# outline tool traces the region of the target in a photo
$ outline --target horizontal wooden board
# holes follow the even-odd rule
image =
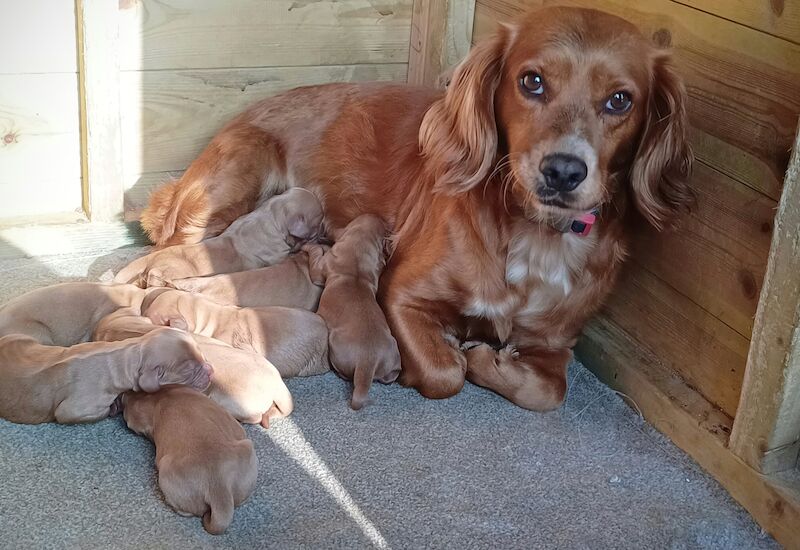
[[[599,318],[590,323],[576,350],[579,357],[596,372],[600,379],[629,398],[648,421],[665,434],[679,447],[685,451],[722,484],[738,502],[747,509],[761,526],[787,548],[800,548],[796,528],[800,523],[800,482],[797,478],[785,480],[759,474],[736,457],[727,447],[732,420],[700,396],[667,369],[660,367],[656,358],[642,350],[637,341],[607,319]]]
[[[746,364],[749,341],[638,264],[632,263],[626,267],[620,283],[604,308],[603,315],[634,337],[638,345],[656,357],[659,364],[677,373],[709,401],[733,418],[737,409]]]
[[[800,43],[800,3],[793,0],[771,0],[767,1],[745,0],[673,0],[678,2],[764,32],[778,36],[796,43]]]
[[[749,339],[768,257],[776,202],[697,161],[692,181],[697,197],[697,205],[691,214],[682,219],[677,229],[661,233],[643,226],[634,238],[633,249],[634,258],[693,301]]]
[[[74,0],[3,0],[0,5],[0,74],[77,72],[77,59],[75,5]]]
[[[133,185],[131,178],[143,173],[185,169],[223,125],[241,111],[258,100],[298,86],[329,82],[383,80],[405,81],[408,66],[404,64],[241,69],[123,72],[121,76],[121,101],[123,164],[127,189]]]
[[[380,2],[369,0],[239,0],[235,2],[216,0],[120,0],[120,66],[124,70],[175,69],[354,64],[361,63],[408,62],[412,0],[384,0]]]
[[[76,74],[56,73],[52,74],[26,74],[0,75],[0,197],[0,217],[16,217],[68,211],[81,207],[81,187],[78,86]]]
[[[473,37],[477,40],[494,30],[498,21],[509,21],[527,8],[554,4],[593,7],[627,18],[660,45],[673,47],[679,72],[684,76],[690,96],[689,113],[696,138],[694,143],[697,156],[712,167],[777,200],[779,196],[800,109],[800,47],[796,44],[669,0],[653,0],[635,5],[625,0],[478,0]]]

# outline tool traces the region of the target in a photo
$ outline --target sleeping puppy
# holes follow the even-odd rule
[[[220,304],[250,307],[275,306],[291,307],[312,311],[316,310],[322,290],[322,282],[313,281],[310,276],[308,254],[302,250],[275,265],[258,269],[206,277],[195,277],[173,280],[170,287],[202,295]],[[318,248],[324,253],[329,247],[310,243],[307,247]]]
[[[283,377],[308,376],[327,372],[329,368],[327,359],[328,335],[325,323],[318,315],[304,310],[280,307],[243,308],[219,305],[201,295],[168,289],[157,289],[142,306],[142,314],[147,317],[156,325],[169,326],[222,341],[236,348],[254,351],[274,364]]]
[[[193,333],[192,337],[207,360],[217,363],[211,384],[205,392],[208,396],[223,407],[238,420],[245,423],[258,423],[267,428],[271,419],[289,415],[293,409],[292,397],[275,366],[263,357],[252,351],[234,348],[220,341]],[[132,338],[164,329],[154,324],[148,319],[129,309],[115,312],[99,322],[94,335],[95,339],[105,341],[115,341]],[[119,400],[112,406],[112,415],[118,410],[121,404]]]
[[[321,204],[313,193],[298,188],[292,189],[270,199],[257,209],[232,223],[221,235],[193,245],[173,246],[155,252],[133,261],[116,275],[114,282],[136,284],[143,287],[162,286],[174,280],[190,277],[243,271],[276,264],[285,258],[302,243],[316,238],[322,232],[323,214]]]
[[[131,285],[107,285],[98,283],[80,282],[59,284],[35,290],[10,301],[0,309],[0,417],[19,423],[37,423],[55,421],[62,423],[92,422],[112,414],[115,397],[128,390],[156,391],[163,384],[187,384],[202,390],[208,386],[212,370],[192,338],[179,330],[163,328],[119,342],[88,342],[99,319],[122,308],[138,313],[147,292]]]
[[[130,392],[123,396],[124,418],[130,429],[151,439],[156,447],[156,465],[158,472],[158,482],[167,504],[181,515],[202,517],[203,527],[211,534],[223,534],[233,519],[234,507],[243,503],[255,489],[258,465],[252,442],[248,439],[241,425],[226,411],[203,394],[183,386],[166,386],[154,394]]]
[[[386,319],[375,298],[379,277],[385,264],[384,243],[386,228],[383,222],[373,215],[366,214],[358,217],[339,233],[331,250],[323,255],[319,249],[306,248],[309,254],[312,278],[326,280],[317,313],[326,321],[329,332],[329,357],[331,365],[338,374],[354,382],[351,408],[358,410],[364,406],[373,379],[385,383],[392,383],[400,374],[400,357],[397,344],[389,329]]]

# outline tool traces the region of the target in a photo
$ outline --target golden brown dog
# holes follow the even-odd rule
[[[434,399],[458,393],[466,379],[496,391],[524,408],[547,411],[561,404],[566,388],[566,366],[579,333],[611,290],[626,254],[628,237],[638,216],[660,229],[692,201],[687,183],[692,157],[686,138],[685,90],[666,53],[654,47],[632,24],[610,14],[577,8],[550,8],[531,12],[476,46],[456,70],[446,92],[392,84],[336,84],[296,89],[258,103],[228,124],[178,181],[156,191],[142,217],[144,227],[158,244],[194,242],[218,233],[261,198],[301,184],[321,197],[329,224],[336,230],[364,212],[380,216],[393,229],[393,252],[380,282],[379,297],[402,356],[401,382]],[[468,340],[503,345],[497,354],[485,344],[474,348],[469,362],[460,344]]]
[[[138,284],[143,287],[162,286],[170,281],[189,277],[242,271],[275,264],[287,257],[300,244],[317,237],[322,230],[323,215],[320,203],[312,193],[299,188],[289,190],[268,200],[260,207],[233,223],[220,236],[196,245],[172,246],[135,260],[116,275],[115,282]]]
[[[317,313],[325,320],[329,333],[329,357],[331,365],[337,373],[355,383],[350,407],[357,410],[364,406],[373,380],[391,384],[400,374],[400,357],[396,341],[389,329],[386,319],[375,298],[380,274],[385,264],[384,243],[386,232],[386,225],[377,216],[363,215],[355,219],[342,231],[336,235],[336,241],[331,250],[323,255],[321,249],[311,250],[311,278],[326,280]]]
[[[323,282],[312,280],[309,273],[308,253],[301,251],[275,265],[258,269],[206,277],[196,277],[174,280],[170,286],[180,290],[202,295],[220,304],[247,307],[277,306],[297,308],[313,311],[317,310]],[[310,249],[319,248],[319,252],[323,253],[329,248],[318,244],[307,244]]]
[[[179,330],[162,328],[121,342],[88,342],[95,326],[102,317],[120,309],[138,310],[147,292],[131,285],[106,285],[98,283],[65,283],[35,290],[10,301],[0,309],[0,417],[19,423],[40,423],[54,420],[63,423],[88,422],[101,419],[114,412],[113,405],[118,395],[128,390],[156,391],[163,384],[187,384],[202,390],[208,386],[211,369],[192,338]]]
[[[142,307],[142,313],[156,325],[169,326],[222,341],[235,348],[254,351],[274,364],[283,377],[308,376],[328,372],[327,347],[328,333],[324,321],[317,315],[311,312],[294,308],[274,307],[244,308],[220,305],[200,295],[181,291],[164,289],[157,294],[153,294]]]
[[[207,360],[216,362],[218,366],[214,371],[212,380],[205,393],[222,406],[239,421],[247,423],[258,423],[267,428],[271,419],[288,416],[294,410],[292,397],[275,366],[263,357],[252,351],[234,348],[220,341],[197,334],[190,335]],[[153,324],[151,320],[140,315],[138,310],[124,308],[107,316],[99,322],[93,336],[94,340],[112,342],[135,338],[163,329]],[[115,414],[121,407],[118,399],[112,406],[111,414]]]
[[[258,464],[252,443],[247,437],[241,425],[226,411],[203,394],[184,386],[164,386],[153,394],[130,392],[123,395],[124,419],[130,429],[151,439],[155,443],[159,486],[168,505],[181,515],[202,517],[203,526],[211,534],[223,534],[233,519],[234,507],[243,503],[254,490],[257,478]]]

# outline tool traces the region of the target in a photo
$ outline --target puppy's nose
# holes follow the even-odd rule
[[[562,153],[556,153],[545,156],[542,160],[539,168],[545,179],[547,187],[551,188],[560,192],[568,192],[574,190],[587,176],[587,167],[584,161],[574,155]]]

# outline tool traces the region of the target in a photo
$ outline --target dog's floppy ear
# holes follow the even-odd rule
[[[494,37],[477,45],[456,69],[444,97],[438,100],[429,108],[421,124],[419,136],[421,150],[435,179],[435,190],[451,194],[466,191],[482,182],[490,172],[496,158],[498,138],[494,112],[494,96],[500,81],[505,52],[511,32],[509,28],[501,27]]]
[[[680,211],[689,209],[696,197],[688,185],[693,157],[687,138],[686,92],[681,80],[674,71],[667,54],[660,52],[653,59],[653,71],[645,125],[630,175],[634,199],[639,211],[654,227],[660,229],[667,225]]]

